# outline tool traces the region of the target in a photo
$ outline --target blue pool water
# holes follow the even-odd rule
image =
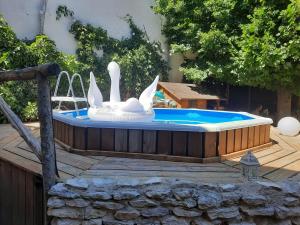
[[[167,123],[184,124],[195,124],[214,123],[218,123],[238,121],[248,120],[255,119],[253,118],[242,114],[230,112],[211,111],[207,110],[189,109],[154,109],[155,113],[155,117],[154,121],[157,122]],[[76,118],[76,111],[62,113],[66,116]],[[80,110],[80,114],[86,121],[90,119],[86,117],[87,115],[87,110]]]

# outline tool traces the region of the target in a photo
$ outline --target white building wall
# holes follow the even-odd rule
[[[165,52],[165,58],[168,58],[167,46],[164,38],[161,32],[162,19],[159,15],[155,15],[150,7],[155,0],[48,0],[45,18],[44,29],[44,33],[54,40],[59,50],[70,54],[74,54],[76,49],[76,43],[73,37],[68,31],[72,22],[70,18],[66,18],[62,17],[58,22],[56,19],[56,10],[59,5],[66,5],[70,10],[74,11],[75,17],[84,23],[89,23],[95,26],[100,26],[107,30],[110,36],[120,39],[129,36],[129,26],[122,18],[128,14],[132,16],[135,22],[141,29],[145,29],[151,41],[155,40],[160,41]],[[0,13],[4,16],[7,21],[13,28],[19,38],[25,39],[31,39],[40,32],[40,14],[43,0],[0,0]],[[171,79],[175,75],[170,75]],[[175,69],[171,71],[179,71]]]

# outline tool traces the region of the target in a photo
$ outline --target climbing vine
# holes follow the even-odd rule
[[[89,24],[84,24],[79,20],[75,20],[70,27],[70,32],[74,37],[77,42],[77,48],[76,53],[78,61],[89,66],[89,70],[93,71],[96,75],[99,86],[105,97],[108,97],[110,83],[108,74],[106,68],[109,62],[113,60],[120,64],[121,70],[121,94],[123,99],[132,96],[137,97],[148,84],[154,79],[156,75],[160,75],[162,79],[166,79],[168,67],[165,61],[162,57],[162,50],[159,42],[151,42],[148,37],[145,31],[142,31],[134,22],[132,17],[128,15],[123,18],[128,24],[131,31],[129,37],[121,40],[116,39],[109,36],[106,30],[100,27],[95,27]],[[88,73],[88,71],[83,71],[84,73]],[[68,11],[68,9],[64,9],[64,11]]]

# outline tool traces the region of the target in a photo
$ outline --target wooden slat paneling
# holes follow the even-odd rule
[[[206,132],[205,135],[205,139],[204,137],[205,142],[204,147],[205,145],[204,153],[204,157],[206,158],[211,157],[215,157],[217,154],[217,133],[215,132]]]
[[[7,225],[39,225],[43,224],[43,194],[42,183],[41,178],[10,163],[0,160],[0,224]],[[37,186],[36,180],[40,181]]]
[[[170,155],[172,151],[172,133],[169,131],[158,131],[157,140],[157,153],[160,154],[165,154]]]
[[[188,135],[188,144],[187,155],[189,156],[201,158],[203,154],[203,139],[202,134],[204,133],[196,132],[189,132]]]
[[[100,128],[87,128],[87,133],[88,131],[87,138],[87,149],[90,150],[100,150],[101,144],[101,139]]]
[[[74,127],[72,125],[68,125],[68,135],[69,133],[68,143],[67,143],[70,147],[74,147]]]
[[[34,183],[33,175],[28,172],[26,172],[26,207],[25,205],[26,213],[26,225],[30,225],[34,224],[34,207],[36,207],[36,205],[34,203]]]
[[[239,151],[241,150],[242,134],[242,129],[236,129],[235,131],[234,146],[234,151]]]
[[[260,131],[259,140],[259,144],[261,145],[265,143],[266,128],[266,125],[262,125],[260,126],[259,127]]]
[[[156,153],[156,137],[157,133],[156,131],[148,130],[144,130],[143,133],[143,152],[146,153],[152,153],[152,154]]]
[[[234,130],[228,130],[227,133],[227,149],[226,147],[227,154],[232,153],[234,150]]]
[[[87,128],[79,127],[74,127],[74,137],[76,137],[74,141],[74,147],[77,148],[75,149],[86,150],[86,135],[85,133]]]
[[[12,197],[14,194],[12,190],[13,190],[12,181],[12,169],[11,164],[5,162],[0,160],[0,181],[1,179],[0,186],[0,224],[7,225],[13,225],[12,222],[12,216],[13,218],[12,210],[14,206],[13,204]]]
[[[254,146],[258,146],[259,145],[260,135],[260,127],[259,126],[255,126],[254,129]]]
[[[141,130],[129,130],[129,140],[128,147],[129,152],[142,152],[143,135],[143,131]]]
[[[175,131],[177,132],[173,132],[173,139],[172,137],[173,144],[173,148],[172,155],[181,156],[186,156],[187,154],[187,132],[185,132]]]
[[[265,140],[265,144],[266,143],[270,142],[270,127],[271,127],[269,124],[267,125],[266,126]]]
[[[122,152],[127,152],[128,150],[128,130],[126,129],[115,129],[115,151]]]
[[[101,129],[101,150],[109,150],[113,151],[114,149],[114,129],[108,128],[105,128]]]
[[[227,137],[226,132],[228,131],[223,131],[219,132],[219,138],[218,155],[225,155],[226,153],[227,141]]]
[[[248,148],[252,148],[254,145],[254,127],[249,127],[248,130]]]
[[[248,145],[248,128],[242,128],[242,140],[241,149],[247,149]]]

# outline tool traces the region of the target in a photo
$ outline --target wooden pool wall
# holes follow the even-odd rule
[[[266,146],[270,144],[270,125],[262,125],[218,132],[196,132],[178,131],[156,130],[121,129],[117,128],[99,128],[81,127],[73,126],[54,119],[54,133],[56,140],[72,151],[82,154],[128,156],[158,159],[162,158],[179,161],[199,161],[219,158],[224,159],[228,156],[237,155],[249,149],[256,149]]]

